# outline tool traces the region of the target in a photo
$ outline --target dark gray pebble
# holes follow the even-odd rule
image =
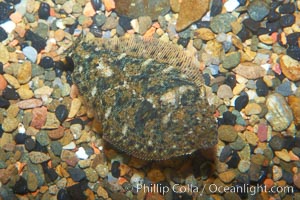
[[[293,14],[295,11],[295,6],[294,2],[289,2],[291,3],[282,4],[279,8],[279,12],[282,14]]]
[[[19,99],[19,95],[14,89],[7,87],[3,90],[2,95],[3,97],[8,100],[15,100]]]
[[[27,181],[22,177],[20,177],[20,178],[15,184],[13,188],[14,193],[19,194],[26,194],[28,192],[27,185]]]
[[[295,16],[291,14],[288,14],[281,16],[280,21],[280,25],[283,27],[287,27],[293,25],[295,22]]]
[[[25,140],[27,136],[28,135],[19,133],[15,135],[15,140],[16,144],[24,144],[25,142]]]
[[[1,3],[0,1],[0,24],[8,20],[11,13],[12,14],[14,11],[14,7],[11,5],[2,1]]]
[[[68,190],[62,189],[61,188],[58,192],[57,196],[57,200],[71,200],[71,199],[67,191]]]
[[[35,139],[34,141],[31,137],[27,137],[25,140],[25,144],[24,142],[26,150],[30,152],[31,151],[35,148],[36,144]]]
[[[237,117],[229,111],[227,111],[223,113],[223,124],[231,125],[235,125],[236,123],[236,121]]]
[[[256,83],[256,92],[258,96],[263,96],[263,97],[267,96],[269,91],[268,87],[264,81],[263,82],[263,78],[262,80],[261,78],[257,80]]]
[[[269,22],[274,22],[280,19],[280,14],[274,10],[271,10],[267,18]]]
[[[243,25],[250,30],[252,31],[250,32],[256,33],[258,30],[260,26],[260,22],[254,20],[250,18],[247,18],[249,19],[245,19],[243,22]]]
[[[4,98],[0,96],[0,108],[8,108],[10,106],[10,102],[6,99],[4,99]]]
[[[42,58],[39,64],[39,65],[45,69],[48,69],[54,67],[54,62],[52,58],[48,56],[46,56]]]
[[[5,30],[1,27],[0,28],[0,42],[5,41],[3,40],[7,39],[8,35]]]
[[[250,181],[257,182],[258,182],[261,176],[261,166],[253,163],[251,163],[249,171],[249,175]]]
[[[223,5],[223,4],[222,0],[213,0],[211,4],[210,15],[212,17],[213,17],[221,13]]]
[[[78,182],[84,179],[85,177],[86,179],[86,175],[85,173],[82,169],[78,168],[68,168],[67,170],[71,177],[74,181]]]
[[[119,166],[120,168],[120,162],[118,161],[114,161],[112,164],[111,168],[111,172],[113,177],[118,178],[120,177],[120,171]]]
[[[260,21],[269,14],[270,8],[268,4],[265,1],[255,0],[253,1],[252,1],[248,7],[248,10],[247,10],[250,17],[252,19],[256,21]]]
[[[51,149],[54,154],[54,155],[59,156],[61,155],[62,150],[62,146],[60,142],[56,141],[52,141],[51,144]]]
[[[229,157],[230,156],[231,156],[233,151],[232,150],[230,146],[228,145],[227,145],[222,149],[219,159],[221,162],[225,162]]]
[[[55,112],[55,114],[57,118],[61,123],[65,121],[65,120],[68,116],[69,112],[66,106],[62,104],[58,106],[57,105]]]
[[[101,0],[91,0],[91,3],[93,7],[96,11],[100,9],[102,4]]]
[[[237,152],[238,151],[233,151],[233,153],[231,157],[230,158],[226,163],[228,166],[228,168],[237,168],[240,161],[240,158]]]
[[[38,15],[40,19],[44,19],[47,20],[50,15],[50,5],[48,3],[42,2],[40,5],[38,12]]]
[[[37,34],[36,34],[30,30],[28,30],[25,35],[25,39],[31,41],[32,43],[32,47],[34,47],[37,51],[38,52],[39,52],[45,48],[46,46],[46,40],[41,37]]]
[[[269,143],[270,147],[275,151],[278,151],[284,148],[284,139],[281,137],[276,135],[272,137]]]
[[[247,94],[243,95],[242,95],[238,97],[235,101],[235,109],[239,111],[240,111],[248,104],[249,100],[249,98]]]

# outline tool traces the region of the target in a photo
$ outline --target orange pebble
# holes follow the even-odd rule
[[[50,16],[55,16],[56,14],[54,8],[50,8]]]
[[[286,36],[284,32],[282,32],[280,36],[281,40],[281,42],[283,45],[287,44],[287,41]]]
[[[14,47],[18,45],[19,43],[19,41],[15,39],[9,43],[9,46]]]
[[[0,74],[0,91],[5,89],[7,85],[7,82],[3,76],[3,75]]]
[[[9,17],[13,22],[17,24],[18,23],[21,21],[22,21],[22,16],[19,12],[16,12],[12,13]]]
[[[154,22],[156,23],[153,23],[152,27],[156,28],[156,29],[160,28],[160,24],[158,22]]]
[[[96,148],[95,142],[94,144],[92,141],[91,146],[93,149],[95,154],[100,154],[100,150],[99,150],[97,146]]]
[[[91,3],[92,2],[88,2],[84,8],[83,13],[85,16],[90,17],[94,16],[96,13],[96,12],[93,7]]]
[[[291,151],[289,151],[289,155],[292,161],[298,161],[299,159],[300,158]]]
[[[157,29],[153,27],[149,27],[151,28],[147,30],[143,37],[145,38],[152,37],[156,30]]]
[[[119,185],[121,185],[129,181],[126,180],[128,179],[122,178],[124,177],[119,177],[118,182]]]
[[[278,34],[279,33],[275,32],[271,34],[271,37],[274,44],[277,40]]]
[[[272,179],[268,178],[266,179],[265,179],[264,183],[266,186],[267,190],[268,190],[274,185],[274,181]]]
[[[115,4],[114,0],[104,0],[102,1],[105,7],[106,11],[108,11],[108,12],[114,9],[115,9]]]

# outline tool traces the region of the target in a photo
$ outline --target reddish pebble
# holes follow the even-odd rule
[[[28,100],[24,100],[17,103],[18,107],[21,109],[30,109],[42,106],[42,100],[38,99],[26,99]]]
[[[8,17],[13,21],[13,22],[17,24],[18,23],[22,21],[22,16],[19,12],[15,12],[13,13]]]
[[[47,116],[47,108],[45,107],[41,107],[39,108],[34,108],[32,111],[32,117],[31,126],[37,129],[40,129],[45,124]]]
[[[96,13],[91,3],[92,2],[88,2],[85,7],[83,11],[83,14],[88,17],[91,17],[95,15]]]
[[[3,76],[3,75],[0,74],[0,91],[4,90],[6,88],[7,84],[7,82]]]
[[[267,138],[268,126],[265,124],[259,124],[258,127],[257,135],[259,139],[260,142],[263,142],[267,140]]]
[[[55,140],[58,139],[62,138],[64,135],[64,129],[61,125],[58,129],[56,129],[48,131],[48,135],[50,138]]]
[[[265,179],[264,184],[266,187],[268,191],[274,184],[274,181],[272,179],[268,178],[266,179]]]

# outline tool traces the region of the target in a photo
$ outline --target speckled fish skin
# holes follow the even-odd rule
[[[152,59],[142,58],[105,48],[100,42],[82,42],[74,48],[71,55],[75,65],[75,69],[73,73],[73,79],[85,101],[86,105],[93,109],[98,120],[102,123],[103,131],[103,138],[120,150],[138,158],[150,160],[161,160],[192,153],[198,149],[208,148],[214,146],[217,142],[217,131],[215,119],[213,117],[213,110],[209,104],[198,84],[185,75],[183,71],[166,63],[162,63]]]

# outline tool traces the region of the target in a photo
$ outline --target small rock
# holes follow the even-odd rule
[[[15,100],[19,99],[19,96],[17,92],[13,89],[9,87],[7,87],[2,91],[2,95],[5,99],[10,100]]]
[[[253,163],[251,163],[250,168],[248,173],[251,181],[257,182],[261,176],[261,166]]]
[[[88,180],[93,183],[97,182],[98,178],[98,174],[97,173],[94,169],[90,168],[88,168],[84,170],[85,173]]]
[[[245,131],[245,136],[248,143],[254,146],[256,146],[259,140],[258,139],[257,135],[253,132],[249,131]]]
[[[40,6],[38,10],[38,15],[40,19],[44,19],[47,20],[50,15],[50,7],[48,3],[42,2],[40,5]]]
[[[260,78],[260,80],[259,78],[256,82],[256,92],[258,96],[267,96],[269,91],[268,87],[264,81],[264,80]]]
[[[229,70],[237,66],[240,62],[241,56],[240,52],[233,52],[226,54],[223,61],[223,67],[228,70]]]
[[[31,151],[36,147],[36,143],[35,140],[30,137],[28,137],[25,139],[24,146],[25,144],[25,149],[30,152]]]
[[[138,18],[139,28],[139,33],[142,35],[151,27],[152,23],[152,21],[150,17],[148,16],[142,16]]]
[[[4,76],[0,74],[0,91],[4,90],[7,86],[7,82]]]
[[[6,46],[4,46],[1,42],[0,44],[0,53],[1,51],[0,58],[0,62],[4,64],[5,64],[8,62],[10,55],[9,57],[9,53]]]
[[[166,178],[162,171],[160,169],[156,169],[155,168],[151,169],[147,174],[147,178],[148,177],[150,181],[156,182],[160,182],[165,181]]]
[[[29,99],[31,99],[34,95],[33,91],[31,90],[28,84],[24,84],[26,85],[21,85],[19,89],[17,91],[19,95],[22,100]]]
[[[47,119],[47,108],[45,107],[37,107],[39,108],[34,108],[32,111],[32,117],[31,126],[37,129],[41,129],[44,125]]]
[[[82,160],[88,159],[89,155],[88,155],[83,147],[79,147],[78,151],[76,153],[77,158],[80,159],[84,159]]]
[[[260,105],[256,103],[250,103],[245,107],[245,111],[244,109],[246,115],[257,115],[261,113],[262,111],[262,109]]]
[[[287,55],[284,55],[280,57],[280,66],[283,73],[286,77],[292,81],[296,81],[300,80],[300,63],[296,60]]]
[[[241,173],[246,173],[249,169],[251,164],[250,161],[245,160],[241,160],[238,165],[238,168]]]
[[[19,69],[18,72],[17,78],[19,83],[22,84],[24,84],[28,82],[31,78],[32,69],[31,64],[30,62],[24,62]]]
[[[194,31],[194,37],[197,38],[207,41],[209,40],[213,40],[215,38],[215,34],[208,28],[200,28]]]
[[[30,109],[42,106],[43,103],[42,102],[40,99],[27,99],[29,100],[24,100],[17,103],[17,105],[18,105],[20,109]]]
[[[22,49],[23,54],[29,59],[27,60],[29,60],[34,63],[35,63],[37,59],[37,55],[38,53],[35,48],[34,48],[30,46],[26,46],[26,47]]]
[[[86,174],[85,173],[82,169],[78,168],[68,168],[67,170],[71,177],[74,181],[78,182],[85,178],[86,178]]]
[[[47,155],[47,154],[40,152],[35,151],[31,151],[30,153],[29,151],[29,157],[32,163],[37,164],[43,163],[44,162],[50,160],[50,156]]]
[[[218,97],[223,99],[225,98],[229,98],[229,99],[233,97],[233,93],[231,88],[227,85],[223,84],[224,85],[221,85],[218,89],[217,93]]]
[[[20,84],[17,79],[13,76],[9,74],[4,74],[3,76],[5,79],[9,84],[10,85],[14,88],[17,89],[20,87]],[[0,89],[0,91],[2,87],[4,90],[3,85]],[[1,86],[2,84],[0,82],[0,84]],[[0,81],[1,82],[1,79]]]
[[[238,7],[239,7],[240,4],[238,0],[229,0],[225,2],[224,5],[225,8],[227,12],[232,12]]]
[[[270,9],[268,4],[266,2],[258,0],[254,0],[256,1],[252,1],[248,7],[248,9],[247,10],[250,17],[252,19],[256,21],[260,21],[269,14]]]
[[[59,127],[58,129],[50,130],[48,131],[48,135],[51,139],[56,140],[62,138],[64,135],[64,127],[60,126]]]
[[[286,129],[290,125],[293,120],[293,114],[287,103],[282,95],[275,93],[268,96],[266,101],[266,105],[268,109],[268,112],[265,117],[270,123],[275,131],[281,131]]]
[[[47,113],[45,125],[41,128],[46,129],[57,129],[60,125],[60,123],[56,117],[54,113],[48,112]]]
[[[248,95],[242,95],[238,97],[235,101],[235,108],[236,110],[240,111],[248,104],[249,100]]]
[[[291,89],[291,82],[289,81],[284,81],[284,82],[277,87],[276,87],[275,91],[285,97],[292,95],[293,93]]]
[[[13,117],[8,117],[4,118],[2,125],[2,128],[4,132],[8,132],[8,133],[12,132],[16,129],[17,129],[19,123],[18,119],[17,119]]]
[[[218,175],[222,182],[225,183],[229,183],[234,180],[235,176],[236,178],[237,172],[234,170],[230,170],[223,172],[219,174]]]
[[[103,187],[99,186],[97,190],[97,194],[98,196],[104,198],[102,199],[107,199],[108,197],[108,193],[107,192]]]
[[[296,125],[299,125],[300,123],[300,97],[293,96],[289,96],[288,98],[288,102],[293,112],[295,120],[294,120]]]
[[[257,79],[264,76],[266,72],[262,67],[254,63],[247,62],[241,63],[237,66],[237,67],[232,70],[239,75],[240,75],[248,79]]]
[[[44,86],[40,88],[39,88],[34,91],[35,98],[41,98],[50,97],[51,93],[52,94],[53,90],[54,89],[49,87],[49,86]]]
[[[36,139],[38,143],[42,146],[47,146],[50,142],[50,140],[46,131],[44,130],[42,130],[36,134]]]
[[[218,129],[218,131],[219,139],[226,142],[234,142],[236,140],[237,136],[238,135],[236,130],[235,130],[233,126],[229,125],[221,125]]]
[[[52,58],[48,56],[46,56],[42,58],[39,64],[39,65],[45,69],[48,69],[54,67],[55,64]],[[57,35],[59,34],[60,36],[61,38],[62,36],[60,35],[64,34],[64,32],[65,31],[63,31],[60,29],[58,29],[55,33],[56,37],[58,37]],[[61,32],[63,32],[63,33],[60,33]],[[59,32],[58,34],[57,32],[58,32]]]
[[[275,164],[272,168],[272,170],[273,180],[276,181],[280,180],[282,178],[283,172],[281,168],[276,165]]]
[[[260,142],[265,142],[268,138],[268,126],[266,124],[262,123],[261,122],[258,126],[257,135],[259,139]]]
[[[226,33],[232,30],[231,23],[235,21],[236,21],[236,17],[229,13],[223,13],[225,14],[220,14],[214,17],[212,20],[210,24],[210,28],[211,28],[213,32],[218,33]]]
[[[78,98],[74,98],[71,103],[71,107],[70,110],[68,117],[69,118],[71,118],[75,117],[75,116],[79,110],[81,106],[81,102]]]
[[[285,149],[280,150],[282,151],[275,151],[275,155],[282,160],[284,160],[286,162],[290,162],[291,161],[290,156],[287,150]]]
[[[29,172],[28,171],[27,183],[27,187],[29,191],[33,192],[37,190],[38,186],[38,181],[36,176],[35,173]]]
[[[27,185],[27,181],[21,176],[17,182],[15,184],[13,188],[14,193],[19,194],[26,194],[28,192]]]

